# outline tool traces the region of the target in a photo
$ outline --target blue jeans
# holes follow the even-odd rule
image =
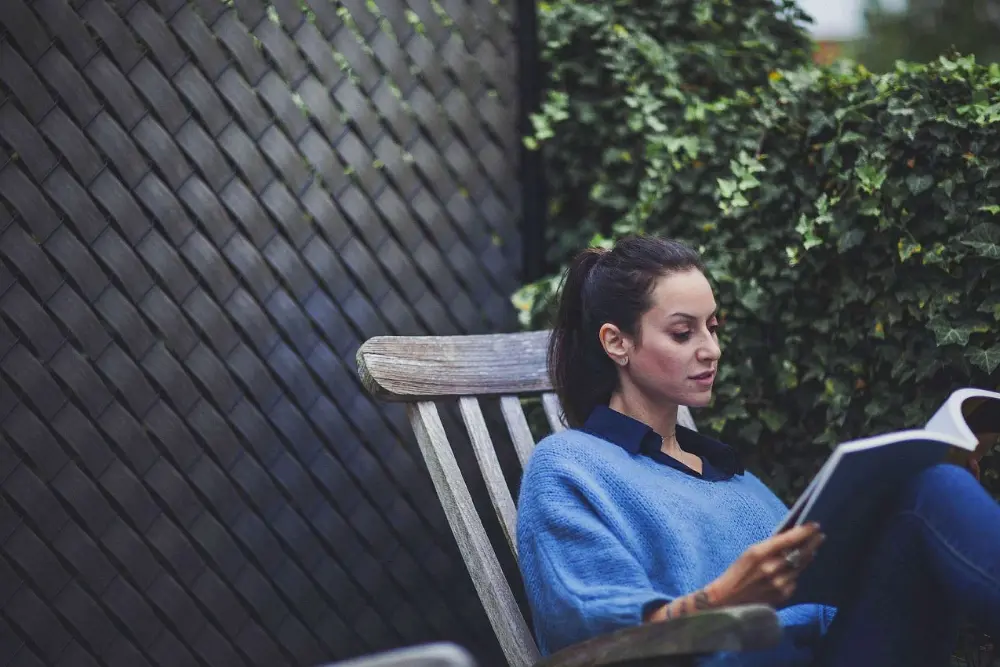
[[[854,600],[840,607],[826,635],[812,646],[796,645],[794,633],[788,633],[780,646],[770,650],[709,658],[705,664],[781,667],[808,663],[825,667],[880,667],[947,666],[956,642],[960,621],[967,618],[986,632],[1000,634],[1000,507],[967,470],[945,463],[925,470],[907,486],[887,518],[880,542],[875,545],[865,571],[857,573],[862,583]]]

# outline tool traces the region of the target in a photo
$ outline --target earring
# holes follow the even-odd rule
[[[628,361],[628,357],[626,356],[618,359],[618,363],[623,366],[627,365]]]

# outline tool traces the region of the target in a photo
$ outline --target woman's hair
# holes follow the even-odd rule
[[[609,322],[630,336],[637,336],[641,316],[651,307],[651,295],[659,278],[668,274],[693,269],[704,271],[704,266],[696,251],[678,242],[651,236],[629,236],[618,240],[613,249],[589,248],[579,253],[572,261],[563,279],[556,318],[548,350],[548,371],[570,427],[580,427],[595,407],[608,402],[618,383],[616,365],[607,355],[599,338],[600,327]]]

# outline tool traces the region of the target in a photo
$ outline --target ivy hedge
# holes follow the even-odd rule
[[[611,0],[583,3],[562,0],[541,4],[541,22],[550,91],[527,145],[544,151],[549,191],[550,262],[558,269],[576,249],[632,232],[665,234],[697,246],[709,266],[724,322],[720,335],[724,352],[713,404],[696,415],[700,426],[742,449],[752,465],[787,502],[795,498],[837,442],[924,423],[952,389],[966,385],[1000,388],[1000,68],[950,54],[926,65],[898,64],[893,72],[875,76],[860,66],[813,67],[803,15],[790,0]],[[559,271],[520,290],[514,297],[527,327],[546,327]],[[999,456],[984,460],[984,484],[1000,493]]]

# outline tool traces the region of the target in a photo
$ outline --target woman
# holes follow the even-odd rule
[[[819,526],[803,526],[769,537],[788,508],[751,473],[743,470],[733,449],[676,423],[678,406],[705,406],[709,401],[720,355],[716,302],[697,253],[678,243],[645,236],[620,240],[612,250],[588,249],[575,258],[566,276],[549,353],[550,372],[571,428],[540,441],[525,470],[520,493],[518,534],[519,558],[542,654],[627,626],[664,620],[701,609],[747,603],[765,603],[776,607],[784,630],[782,645],[768,651],[711,657],[710,664],[875,666],[947,665],[961,615],[980,622],[986,632],[1000,632],[1000,509],[967,470],[946,463],[926,470],[903,492],[866,564],[855,599],[838,610],[818,605],[784,606],[824,538]]]

